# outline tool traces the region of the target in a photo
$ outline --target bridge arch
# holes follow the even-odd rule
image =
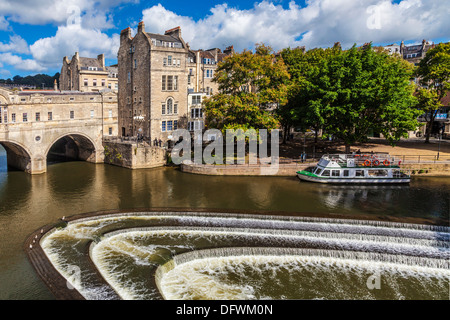
[[[31,153],[29,149],[20,143],[15,141],[10,140],[6,141],[1,140],[0,145],[2,145],[6,152],[7,156],[7,165],[12,168],[30,173],[32,172],[33,168],[32,160],[33,158]]]
[[[98,146],[97,146],[94,140],[86,134],[79,132],[71,132],[69,133],[64,133],[52,141],[47,147],[45,154],[47,161],[53,157],[63,157],[67,159],[80,160],[97,163],[100,162],[100,154],[104,149]]]

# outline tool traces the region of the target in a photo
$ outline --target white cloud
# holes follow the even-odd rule
[[[38,25],[53,24],[59,26],[69,24],[75,19],[81,18],[82,25],[87,28],[94,28],[103,30],[113,28],[114,25],[111,13],[114,8],[122,4],[139,2],[139,0],[42,0],[38,1],[32,0],[2,0],[0,3],[0,30],[4,30],[9,24],[5,19],[6,16],[8,20],[24,24]]]
[[[450,10],[449,1],[419,0],[403,0],[397,4],[389,0],[367,0],[363,1],[345,0],[307,0],[304,8],[292,1],[286,9],[269,1],[265,0],[254,5],[251,9],[241,10],[224,5],[217,5],[212,8],[209,15],[200,20],[196,21],[189,17],[180,15],[166,9],[160,3],[143,11],[143,18],[147,32],[161,33],[176,26],[181,26],[183,38],[194,48],[222,47],[233,44],[237,50],[252,47],[256,43],[264,43],[278,49],[303,45],[309,48],[330,46],[339,41],[344,47],[367,42],[382,43],[397,42],[403,40],[417,40],[447,37],[450,29]]]
[[[10,36],[10,42],[8,43],[4,43],[0,42],[0,52],[10,52],[24,54],[28,54],[29,52],[29,48],[27,43],[23,38],[18,35],[12,35],[14,36]]]
[[[2,63],[10,65],[14,67],[19,70],[25,71],[29,71],[38,72],[46,70],[46,68],[40,65],[35,61],[31,59],[24,59],[21,57],[8,52],[9,53],[0,53],[0,63]]]
[[[104,53],[106,58],[113,59],[117,59],[117,52],[120,44],[119,35],[115,34],[111,37],[98,30],[85,28],[80,25],[74,24],[73,25],[59,26],[55,36],[41,39],[30,46],[30,51],[34,59],[41,65],[51,68],[57,68],[61,67],[63,57],[68,55],[69,59],[78,51],[81,56],[90,57],[95,57],[99,54]]]
[[[0,30],[5,31],[9,29],[9,23],[4,16],[0,16]]]

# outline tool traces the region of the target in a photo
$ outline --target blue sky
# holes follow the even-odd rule
[[[82,56],[96,57],[100,53],[105,53],[108,64],[115,64],[120,31],[130,26],[134,31],[139,21],[144,21],[147,32],[161,33],[176,26],[181,26],[183,38],[195,49],[224,48],[232,44],[237,51],[254,48],[255,43],[265,43],[277,50],[287,47],[305,46],[309,48],[331,46],[338,41],[345,47],[372,41],[376,44],[407,43],[421,42],[423,38],[435,42],[447,42],[450,38],[450,0],[261,0],[186,1],[178,0],[145,1],[140,0],[32,0],[0,0],[0,78],[41,73],[53,74],[59,72],[64,55],[71,58],[77,50]]]

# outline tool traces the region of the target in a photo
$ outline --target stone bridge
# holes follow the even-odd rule
[[[64,92],[56,91],[10,91],[0,88],[0,144],[6,149],[8,166],[34,174],[39,174],[47,172],[47,162],[50,157],[57,156],[99,163],[104,161],[103,136],[118,136],[118,118],[117,95],[112,92],[91,92],[87,93],[71,91]]]

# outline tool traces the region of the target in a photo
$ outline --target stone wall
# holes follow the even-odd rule
[[[132,169],[136,169],[160,167],[166,165],[166,150],[159,147],[146,147],[131,143],[123,142],[105,142],[103,143],[104,147],[105,163]]]
[[[263,176],[267,175],[278,176],[296,176],[297,171],[304,170],[314,164],[279,164],[278,170],[273,169],[269,166],[257,165],[247,165],[249,164],[241,165],[202,165],[186,162],[181,164],[181,172],[206,175],[221,175],[244,176]]]

